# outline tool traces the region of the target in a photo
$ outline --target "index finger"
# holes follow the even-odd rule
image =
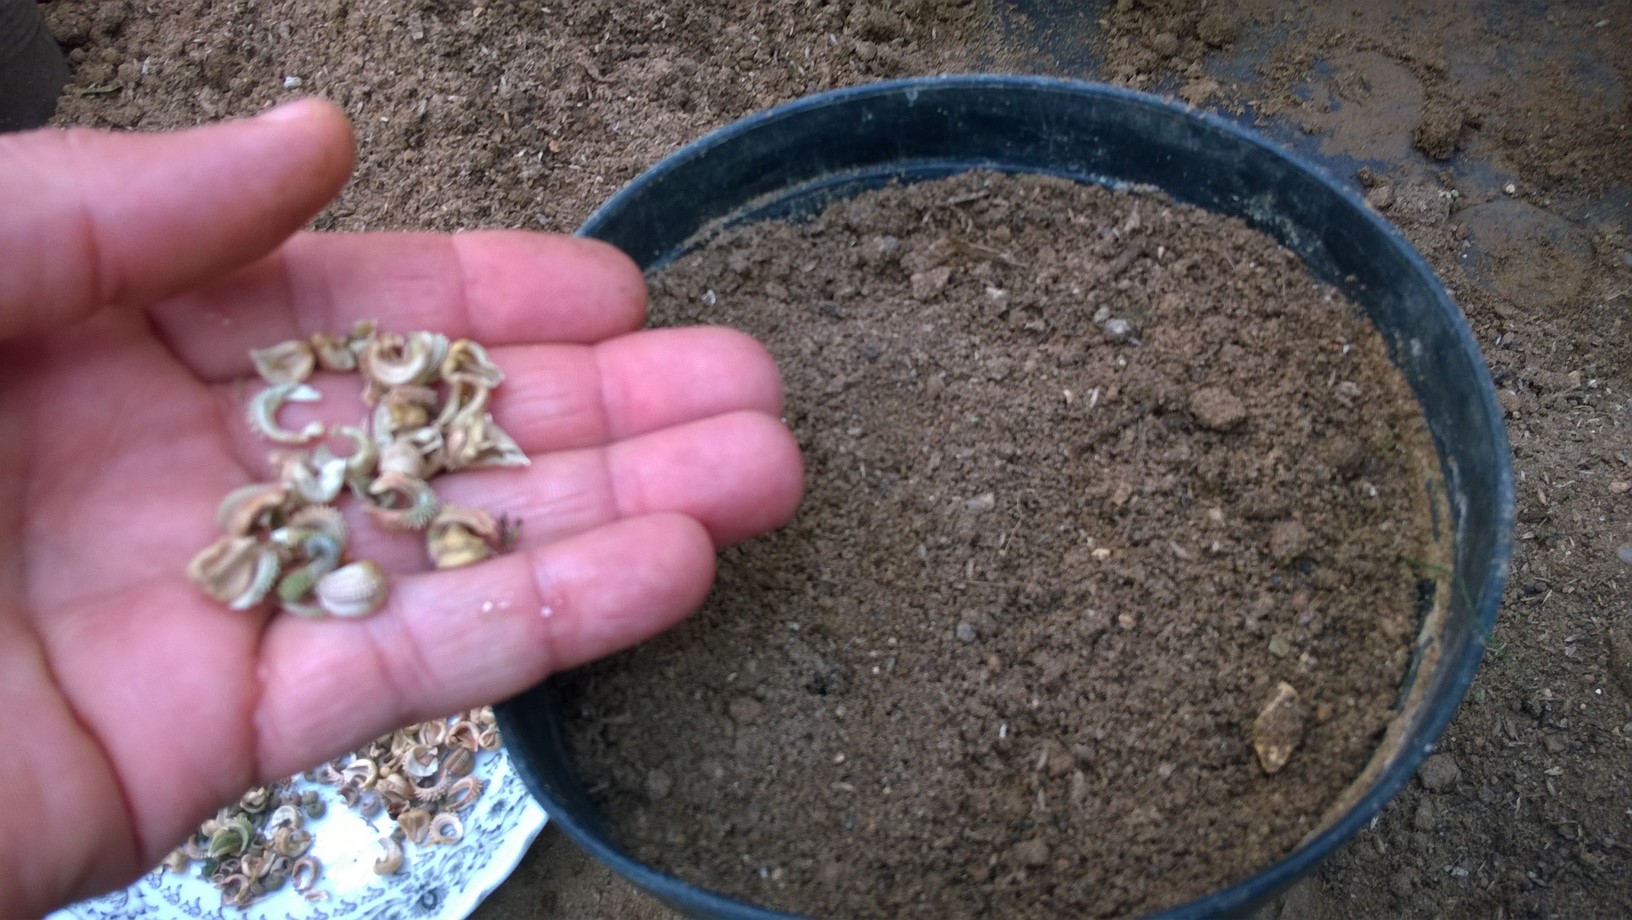
[[[375,320],[392,331],[431,330],[493,346],[547,342],[591,343],[639,328],[645,320],[646,287],[638,266],[614,246],[586,238],[522,231],[476,231],[450,235],[430,233],[301,233],[269,256],[218,281],[162,303],[149,311],[155,326],[175,354],[204,380],[221,381],[253,372],[248,351],[318,332],[346,332],[360,320]]]

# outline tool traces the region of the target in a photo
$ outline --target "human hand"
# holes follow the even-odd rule
[[[49,131],[0,137],[0,453],[0,699],[13,733],[0,750],[0,914],[30,914],[123,884],[156,863],[217,806],[400,726],[499,700],[562,670],[649,637],[696,608],[709,587],[716,548],[778,526],[791,516],[803,486],[797,447],[781,422],[780,381],[768,354],[745,336],[723,329],[642,330],[646,294],[639,271],[618,251],[596,242],[538,233],[291,235],[340,189],[352,164],[349,125],[333,105],[305,100],[252,120],[155,135]],[[421,542],[376,534],[359,521],[353,548],[394,575],[387,606],[371,619],[322,621],[224,609],[185,578],[187,560],[217,537],[214,506],[232,487],[267,478],[266,447],[243,421],[249,349],[318,331],[344,331],[363,318],[395,331],[434,330],[484,343],[508,378],[495,394],[494,417],[534,458],[531,468],[454,473],[436,481],[447,499],[523,520],[518,550],[467,569],[427,572]],[[355,377],[327,382],[321,410],[350,423],[358,418]]]

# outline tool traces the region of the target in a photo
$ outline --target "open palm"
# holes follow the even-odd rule
[[[498,700],[548,675],[648,637],[692,610],[708,590],[716,547],[780,525],[792,512],[802,488],[797,448],[779,421],[780,391],[773,363],[753,341],[719,328],[638,332],[646,302],[639,271],[613,249],[584,240],[518,233],[287,236],[335,193],[351,167],[350,133],[337,109],[309,101],[266,118],[163,136],[50,131],[0,140],[0,200],[24,203],[0,213],[0,678],[0,700],[13,730],[0,751],[0,914],[31,913],[121,884],[156,862],[218,804],[408,723]],[[496,419],[534,459],[530,468],[455,473],[436,482],[446,500],[520,519],[518,550],[468,569],[429,572],[419,539],[381,534],[355,518],[354,555],[379,561],[393,577],[387,607],[365,621],[325,621],[224,609],[185,579],[187,559],[218,536],[213,508],[230,488],[267,478],[266,447],[243,421],[250,349],[319,331],[344,331],[363,318],[400,332],[428,329],[484,343],[507,377],[492,406]],[[353,424],[361,415],[355,377],[326,376],[314,416]]]

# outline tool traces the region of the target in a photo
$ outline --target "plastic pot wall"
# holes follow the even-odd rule
[[[1319,170],[1235,125],[1146,95],[1094,85],[1030,77],[956,76],[906,80],[830,92],[764,112],[710,134],[647,171],[593,214],[579,232],[617,245],[648,270],[679,256],[704,228],[815,212],[830,201],[887,183],[940,177],[973,168],[1046,174],[1096,182],[1155,186],[1181,201],[1244,219],[1297,253],[1317,277],[1336,286],[1367,311],[1424,410],[1439,457],[1453,546],[1454,576],[1448,611],[1415,678],[1424,701],[1406,716],[1402,742],[1347,811],[1283,859],[1238,884],[1167,912],[1164,917],[1239,915],[1300,876],[1372,818],[1412,775],[1456,712],[1478,664],[1501,597],[1509,555],[1514,496],[1507,440],[1487,370],[1464,320],[1424,261],[1393,227]],[[627,857],[611,842],[566,749],[558,697],[548,682],[498,707],[499,723],[517,770],[557,824],[584,849],[688,917],[777,918],[790,916],[726,898],[664,875]]]
[[[0,133],[42,126],[53,114],[60,91],[68,79],[69,69],[61,51],[40,20],[36,0],[0,0]]]

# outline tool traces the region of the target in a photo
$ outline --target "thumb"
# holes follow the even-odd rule
[[[331,103],[305,98],[273,109],[258,117],[179,131],[148,134],[49,129],[0,137],[0,273],[0,340],[77,321],[106,305],[145,306],[267,254],[320,210],[341,189],[352,167],[353,146],[347,117]]]

